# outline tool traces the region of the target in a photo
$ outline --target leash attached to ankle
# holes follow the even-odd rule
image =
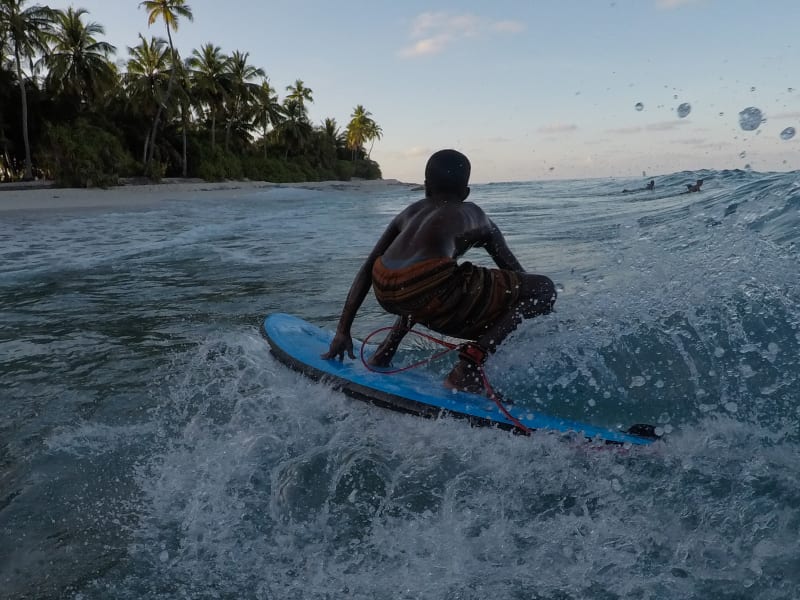
[[[477,367],[482,367],[485,363],[488,357],[488,352],[480,345],[474,342],[467,342],[459,346],[459,358]]]

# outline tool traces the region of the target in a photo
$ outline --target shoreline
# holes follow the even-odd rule
[[[387,187],[405,187],[410,190],[417,188],[417,184],[404,183],[394,179],[281,183],[245,180],[239,181],[209,182],[199,179],[177,179],[166,179],[159,183],[142,182],[131,180],[120,185],[106,188],[61,188],[44,181],[22,183],[0,184],[0,212],[75,209],[132,208],[152,205],[167,200],[184,199],[188,193],[196,195],[227,190],[245,192],[284,188],[292,188],[325,191],[333,190],[366,192]]]

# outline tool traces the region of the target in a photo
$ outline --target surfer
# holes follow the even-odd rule
[[[655,185],[654,180],[652,180],[647,184],[642,189],[650,191],[654,191]],[[638,191],[636,190],[629,190],[626,188],[627,189],[623,189],[622,193],[632,193]]]
[[[415,202],[394,217],[359,270],[348,294],[335,335],[323,359],[354,357],[350,327],[371,286],[381,307],[397,316],[395,324],[369,361],[372,366],[388,366],[405,334],[417,323],[439,333],[471,341],[459,347],[459,360],[445,379],[446,387],[478,393],[484,392],[480,368],[503,340],[525,319],[551,312],[556,299],[554,283],[546,276],[526,273],[495,224],[478,205],[465,201],[471,191],[468,185],[471,168],[468,158],[455,150],[441,150],[431,156],[425,168],[425,198]],[[497,265],[497,269],[484,268],[465,261],[458,264],[457,259],[474,247],[483,248]]]
[[[700,192],[701,191],[701,187],[704,181],[703,179],[698,179],[695,184],[686,184],[687,186],[687,191],[686,193],[696,192]]]

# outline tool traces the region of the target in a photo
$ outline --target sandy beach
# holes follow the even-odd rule
[[[282,188],[297,188],[317,190],[348,190],[367,192],[389,186],[403,186],[413,190],[418,184],[403,183],[393,179],[385,180],[330,181],[318,182],[286,183],[281,184],[262,181],[243,181],[207,182],[202,180],[168,179],[158,184],[128,184],[103,189],[61,188],[53,187],[45,182],[33,182],[29,184],[8,184],[7,189],[0,183],[0,212],[17,211],[103,209],[110,208],[134,208],[148,206],[162,201],[202,196],[224,190],[247,192],[261,189]]]

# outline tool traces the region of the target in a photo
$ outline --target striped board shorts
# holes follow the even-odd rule
[[[452,258],[440,258],[430,259],[399,269],[387,269],[379,257],[374,263],[372,271],[372,282],[375,295],[381,306],[390,313],[410,317],[417,323],[439,333],[458,338],[475,340],[499,319],[518,304],[520,297],[520,276],[513,271],[481,267],[466,261],[459,264]]]

